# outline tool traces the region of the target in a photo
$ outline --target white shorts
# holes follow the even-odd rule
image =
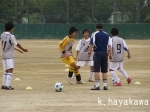
[[[3,64],[3,66],[4,70],[8,70],[9,69],[14,68],[14,57],[13,59],[9,59],[3,60],[5,59],[2,60]]]
[[[120,69],[118,68],[123,69],[123,62],[110,62],[109,67],[109,69],[116,70]]]
[[[84,66],[86,62],[87,66],[93,66],[93,61],[77,61],[77,66],[85,67]]]

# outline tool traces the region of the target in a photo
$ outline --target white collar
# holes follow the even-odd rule
[[[9,32],[3,32],[6,34],[12,34]]]

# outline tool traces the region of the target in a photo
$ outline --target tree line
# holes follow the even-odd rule
[[[0,23],[3,23],[9,20],[13,21],[16,23],[95,23],[99,22],[108,23],[149,23],[150,21],[150,0],[0,0]]]

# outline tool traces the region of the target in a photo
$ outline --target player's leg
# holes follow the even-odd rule
[[[69,66],[68,79],[69,83],[71,83],[72,85],[73,81],[72,78],[74,70],[74,68],[73,68],[70,66]],[[68,60],[66,57],[62,57],[64,58],[61,58],[62,62],[63,62],[68,65],[70,65],[70,58]]]
[[[93,65],[93,61],[87,61],[87,65],[90,66],[89,81],[90,82],[94,82],[94,80],[92,80],[93,75],[94,73],[94,72],[93,68],[94,70]]]
[[[76,62],[72,56],[70,56],[67,60],[64,56],[64,58],[61,58],[64,63],[69,65],[70,66],[69,71],[68,77],[69,83],[73,83],[73,81],[72,77],[73,73],[74,73],[78,82],[82,82],[80,74],[78,70],[78,65],[77,67]]]
[[[117,62],[110,62],[109,67],[110,74],[111,74],[114,79],[114,81],[113,85],[117,86],[121,86],[121,83],[115,71],[116,70],[119,68],[119,63]]]
[[[75,62],[73,62],[69,65],[74,69],[74,73],[76,77],[77,84],[84,84],[86,83],[82,81],[81,76],[79,72],[78,67]]]
[[[103,90],[108,90],[107,83],[107,79],[108,65],[108,56],[107,52],[105,53],[103,53],[102,56],[101,65],[101,69],[103,81]]]
[[[3,61],[2,59],[4,72],[3,77],[3,83],[1,89],[5,89],[6,85],[7,75],[6,64],[4,59]]]
[[[5,90],[11,90],[15,89],[10,86],[13,74],[11,73],[13,73],[14,63],[14,59],[7,59],[6,61],[5,59],[6,68],[6,72],[7,76],[6,78],[6,82],[5,86],[6,84]]]
[[[121,62],[119,64],[119,68],[118,70],[127,80],[128,85],[132,80],[128,75],[124,69],[123,68],[123,62]]]
[[[100,68],[101,62],[100,64],[101,59],[98,53],[94,53],[93,57],[94,65],[94,72],[95,84],[93,88],[90,89],[92,90],[100,90]]]

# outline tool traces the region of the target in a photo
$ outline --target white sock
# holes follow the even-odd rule
[[[119,83],[119,78],[118,78],[116,73],[113,71],[110,72],[112,76],[114,79],[114,81]]]
[[[104,79],[103,82],[103,86],[107,86],[107,80]]]
[[[9,87],[12,79],[12,73],[7,73],[7,75],[6,86]]]
[[[90,69],[90,72],[89,79],[92,79],[93,73]]]
[[[100,86],[100,80],[95,80],[95,85],[96,87]]]
[[[3,86],[6,86],[7,74],[8,73],[4,73],[3,76]]]
[[[124,69],[118,69],[119,73],[120,71],[122,75],[126,78],[128,78],[129,77]]]
[[[75,74],[73,72],[72,78],[76,77],[75,76]]]

